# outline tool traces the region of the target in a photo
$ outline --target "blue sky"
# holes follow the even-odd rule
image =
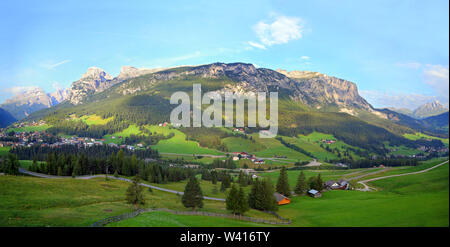
[[[422,103],[436,99],[448,106],[449,50],[449,22],[448,1],[333,1],[329,0],[293,1],[270,1],[157,1],[38,1],[9,1],[0,7],[0,103],[26,87],[39,86],[49,93],[57,87],[67,87],[91,66],[101,67],[114,77],[118,74],[121,66],[128,65],[136,67],[160,67],[202,64],[216,62],[246,62],[271,69],[304,70],[316,71],[349,80],[357,83],[360,93],[376,106],[414,107]]]

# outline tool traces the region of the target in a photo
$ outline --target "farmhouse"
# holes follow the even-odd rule
[[[321,197],[322,196],[321,192],[320,192],[316,190],[312,189],[308,191],[307,194],[312,197],[315,198]]]
[[[327,189],[332,190],[345,190],[349,189],[349,185],[348,181],[344,180],[335,181],[331,180],[327,181],[326,181],[325,185]]]
[[[290,199],[279,193],[274,193],[274,196],[278,204],[278,205],[282,205],[289,204],[290,203]]]
[[[265,164],[265,163],[264,159],[256,159],[252,162],[254,162],[254,164]]]

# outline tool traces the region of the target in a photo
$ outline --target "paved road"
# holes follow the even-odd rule
[[[448,160],[446,161],[441,163],[434,166],[420,171],[407,173],[391,175],[380,177],[364,180],[358,182],[358,183],[363,185],[364,187],[364,189],[359,189],[360,191],[364,191],[377,190],[371,187],[366,184],[368,182],[384,179],[388,178],[395,177],[410,175],[424,173],[443,165],[449,162]]]
[[[55,176],[32,172],[27,170],[23,168],[19,168],[19,172],[25,174],[32,176],[43,178],[56,179],[72,179],[72,177],[70,176]],[[170,193],[178,194],[181,195],[185,193],[183,192],[177,191],[159,187],[142,183],[140,183],[140,185],[146,187]],[[78,176],[74,178],[76,179],[90,179],[100,177],[105,177],[105,175],[88,175],[84,176]],[[132,182],[132,180],[124,178],[111,176],[107,176],[109,177],[107,178],[120,180],[128,182]],[[221,201],[225,201],[225,199],[221,198],[208,197],[204,196],[203,198],[208,200]]]

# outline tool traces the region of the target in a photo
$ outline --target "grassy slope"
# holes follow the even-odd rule
[[[218,151],[206,148],[200,147],[198,143],[194,141],[186,141],[186,135],[182,132],[176,129],[170,129],[169,127],[151,126],[147,128],[152,132],[155,132],[166,136],[170,133],[174,133],[174,136],[169,139],[159,141],[158,144],[151,146],[156,149],[161,153],[168,153],[189,154],[204,154],[219,155],[224,154]]]
[[[279,213],[284,216],[292,218],[295,226],[444,226],[449,227],[449,201],[448,164],[426,173],[374,181],[372,184],[384,190],[376,192],[344,191],[332,191],[324,193],[322,198],[316,199],[304,196],[292,198],[292,203],[281,208]]]
[[[10,149],[10,147],[0,147],[0,156],[2,156],[8,153]]]
[[[230,219],[218,217],[200,216],[180,215],[175,215],[170,213],[164,212],[149,212],[134,218],[121,221],[109,224],[108,226],[113,227],[133,227],[137,226],[154,227],[216,227],[220,226],[225,227],[246,227],[269,226],[266,225],[249,222]]]
[[[46,179],[18,176],[0,176],[0,226],[88,226],[94,222],[110,216],[132,211],[133,207],[125,203],[125,192],[130,183],[111,179],[107,181],[103,178],[87,180],[67,179]],[[182,211],[188,210],[181,203],[181,197],[176,195],[155,190],[151,193],[145,190],[145,196],[147,203],[145,207],[164,208]],[[222,213],[227,213],[224,202],[205,200],[203,211]],[[251,209],[246,215],[253,217],[264,218],[273,220],[274,216]],[[224,222],[225,226],[231,225]]]
[[[252,134],[253,139],[257,142],[265,146],[267,148],[266,149],[256,152],[254,152],[255,155],[259,157],[266,157],[268,158],[276,156],[285,156],[290,159],[294,161],[300,160],[302,161],[307,160],[311,160],[313,159],[301,153],[295,151],[286,147],[277,140],[273,138],[259,138],[259,134]]]
[[[51,127],[51,125],[45,124],[44,124],[40,126],[27,126],[19,128],[12,128],[8,129],[8,132],[12,131],[17,132],[29,132],[40,131],[44,131]]]
[[[118,137],[124,137],[122,138],[128,137],[132,135],[138,135],[142,134],[142,133],[139,128],[139,127],[133,124],[134,125],[130,125],[128,128],[110,135],[104,135],[105,143],[113,143],[120,144],[122,143],[120,138]],[[114,139],[112,138],[113,136],[117,138]]]
[[[86,115],[79,118],[82,121],[88,125],[104,125],[108,123],[108,122],[113,120],[114,118],[112,117],[105,119],[95,114],[91,115]]]
[[[265,149],[265,145],[264,147],[261,143],[256,142],[252,142],[251,140],[238,137],[227,137],[222,140],[222,141],[226,146],[228,148],[229,152],[241,152],[243,151],[251,153],[259,151]]]
[[[431,136],[421,133],[417,133],[413,134],[404,134],[403,136],[411,140],[426,139],[432,139],[441,140],[447,146],[449,146],[449,139],[447,138],[442,138]]]

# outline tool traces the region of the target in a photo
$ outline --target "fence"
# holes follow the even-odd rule
[[[256,223],[272,224],[277,225],[286,225],[291,224],[291,220],[284,218],[280,216],[274,212],[267,212],[277,217],[281,221],[275,221],[245,216],[234,215],[200,211],[178,211],[167,209],[140,209],[133,212],[127,213],[121,215],[109,217],[102,220],[96,222],[91,225],[91,227],[99,227],[107,225],[107,224],[135,217],[142,213],[157,211],[164,212],[168,212],[173,214],[182,215],[196,215],[207,216],[220,217],[248,221]]]

